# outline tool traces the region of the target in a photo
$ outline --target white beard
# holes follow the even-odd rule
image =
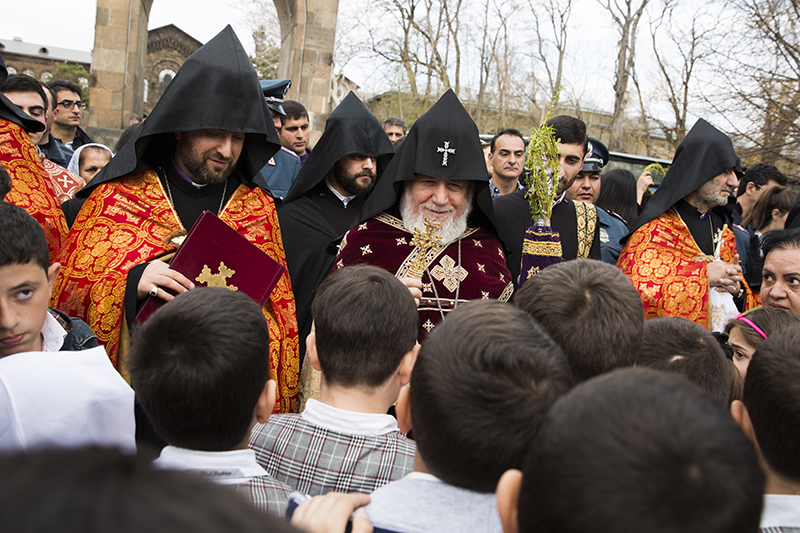
[[[459,238],[467,230],[467,221],[472,209],[473,192],[470,190],[465,208],[460,214],[453,210],[451,211],[451,215],[442,221],[440,227],[434,231],[434,235],[440,236],[442,240],[442,244],[448,244]],[[400,208],[401,218],[406,229],[413,234],[415,229],[425,231],[425,223],[424,208],[428,208],[432,211],[438,211],[441,209],[432,202],[425,203],[417,206],[413,206],[410,193],[406,188],[401,197]]]

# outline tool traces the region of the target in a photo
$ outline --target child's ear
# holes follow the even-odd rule
[[[254,415],[257,422],[263,424],[267,422],[274,409],[277,400],[276,395],[276,382],[270,379],[266,383],[262,392],[257,402]]]
[[[61,268],[60,263],[55,262],[48,268],[47,272],[49,289],[51,293],[60,272]]]
[[[318,355],[316,347],[316,335],[313,330],[306,338],[306,354],[313,369],[321,373],[321,367],[319,363]]]
[[[397,373],[401,381],[401,385],[407,385],[410,381],[413,368],[418,356],[421,346],[418,342],[410,351],[405,354],[398,368]]]
[[[406,436],[412,429],[412,424],[410,412],[410,387],[406,386],[402,386],[399,392],[395,408],[399,431]]]
[[[496,503],[500,517],[503,533],[518,533],[518,503],[522,480],[522,472],[516,469],[509,469],[501,476],[496,489]]]
[[[756,436],[745,404],[739,400],[734,400],[732,403],[730,408],[732,416],[744,433],[750,442],[757,446]]]

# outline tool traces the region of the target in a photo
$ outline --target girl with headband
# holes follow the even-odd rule
[[[784,309],[758,308],[741,314],[728,322],[725,331],[729,337],[728,343],[733,350],[733,361],[743,378],[745,377],[747,369],[753,354],[768,336],[780,328],[800,321],[799,317]]]

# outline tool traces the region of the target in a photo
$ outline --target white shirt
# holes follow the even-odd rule
[[[256,462],[255,452],[250,449],[214,452],[191,450],[167,445],[161,452],[160,456],[152,464],[158,468],[185,471],[189,471],[203,475],[215,483],[224,485],[241,484],[254,477],[268,476],[267,472]]]
[[[800,496],[792,495],[764,494],[764,505],[761,518],[760,528],[775,527],[800,527]]]
[[[356,197],[356,195],[348,196],[344,196],[337,191],[331,184],[327,176],[325,182],[330,191],[334,193],[338,199],[343,202],[345,209],[348,203]]]
[[[42,330],[43,341],[42,348],[42,352],[56,352],[60,350],[68,333],[52,315],[48,311],[46,317]]]
[[[73,447],[92,445],[114,446],[131,451],[135,450],[134,392],[112,365],[103,347],[97,347],[83,351],[23,352],[0,358],[0,450],[26,450],[44,446]]]
[[[306,421],[319,427],[340,433],[352,435],[364,435],[368,436],[385,434],[399,430],[396,419],[389,414],[362,413],[336,408],[313,399],[309,399],[301,416]]]

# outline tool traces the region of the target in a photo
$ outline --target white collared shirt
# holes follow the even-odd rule
[[[301,415],[303,419],[312,424],[335,432],[352,435],[382,435],[399,430],[396,419],[389,414],[362,413],[336,408],[313,399],[309,399],[304,410]]]
[[[226,485],[243,483],[254,477],[268,476],[267,472],[256,462],[255,453],[250,449],[214,452],[191,450],[167,445],[161,452],[160,456],[153,463],[157,468],[184,471],[190,471],[207,477],[215,483]]]
[[[325,183],[330,190],[330,191],[334,193],[339,200],[343,202],[345,208],[347,208],[347,204],[356,197],[356,195],[348,196],[344,196],[337,191],[331,184],[327,176],[325,179]]]
[[[800,527],[800,496],[793,495],[771,494],[764,494],[764,505],[761,519],[760,528],[779,527]]]
[[[68,333],[48,311],[42,330],[43,341],[42,348],[42,352],[56,352],[60,350]]]

